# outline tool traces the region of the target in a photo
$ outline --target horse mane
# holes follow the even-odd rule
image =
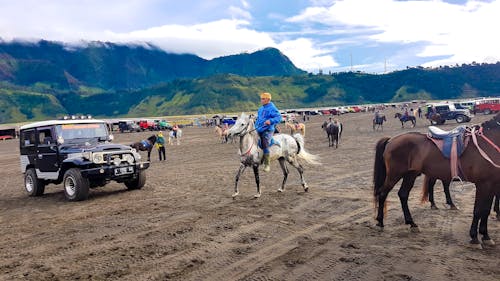
[[[155,143],[157,138],[156,135],[153,135],[148,138],[146,139],[149,141],[154,144]]]

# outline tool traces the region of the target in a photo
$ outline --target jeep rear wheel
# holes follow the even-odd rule
[[[140,189],[145,185],[146,179],[146,174],[144,170],[140,170],[142,171],[139,171],[136,178],[125,182],[126,187],[130,190]]]
[[[485,109],[484,112],[485,115],[488,115],[492,113],[490,109]]]
[[[36,172],[34,168],[31,168],[26,171],[24,180],[25,186],[25,188],[29,195],[34,197],[43,195],[45,187],[45,185],[44,181],[37,178]]]
[[[83,177],[79,169],[75,168],[70,168],[72,169],[67,170],[64,176],[63,182],[65,195],[69,201],[79,201],[86,200],[88,197],[90,184],[88,179]]]

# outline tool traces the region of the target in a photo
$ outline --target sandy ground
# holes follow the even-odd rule
[[[326,136],[319,126],[328,117],[316,116],[307,123],[306,150],[321,157],[322,166],[306,166],[305,176],[311,190],[303,193],[297,171],[291,169],[286,192],[277,193],[282,177],[278,163],[274,162],[270,173],[261,172],[262,198],[253,199],[256,190],[252,170],[246,171],[240,181],[240,196],[234,201],[231,196],[239,160],[237,144],[220,144],[211,128],[186,128],[181,146],[167,146],[167,162],[159,162],[156,152],[152,157],[152,165],[147,172],[147,183],[143,189],[129,192],[120,184],[112,183],[103,188],[93,189],[87,201],[72,203],[65,200],[61,185],[48,185],[44,197],[29,198],[23,189],[23,177],[20,171],[17,140],[0,142],[0,280],[455,280],[500,280],[500,245],[480,250],[468,248],[468,232],[472,218],[474,188],[470,184],[454,187],[452,195],[460,211],[447,210],[441,184],[437,184],[436,201],[440,210],[431,210],[428,204],[420,204],[421,177],[417,181],[410,199],[410,208],[415,221],[420,227],[421,233],[411,233],[404,224],[396,187],[390,194],[385,230],[381,233],[375,229],[372,189],[374,146],[379,138],[411,131],[426,131],[428,123],[420,118],[416,128],[401,129],[401,123],[393,118],[394,110],[387,110],[388,121],[383,132],[374,132],[371,127],[372,114],[365,113],[349,114],[340,117],[345,129],[338,149],[329,148]],[[146,138],[150,133],[115,134],[116,142],[129,143]],[[494,220],[492,213],[489,228],[491,238],[500,240],[500,222]],[[479,115],[472,122],[479,123],[491,117]],[[458,124],[451,122],[441,128],[450,129]]]

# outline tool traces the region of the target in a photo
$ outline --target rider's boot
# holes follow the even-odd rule
[[[270,155],[268,154],[264,154],[263,157],[263,164],[264,168],[262,169],[266,172],[269,172],[270,170]]]

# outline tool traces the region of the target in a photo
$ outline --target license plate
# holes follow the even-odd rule
[[[134,170],[133,166],[129,166],[127,167],[123,167],[115,168],[114,172],[116,176],[120,175],[131,174],[135,171]]]

